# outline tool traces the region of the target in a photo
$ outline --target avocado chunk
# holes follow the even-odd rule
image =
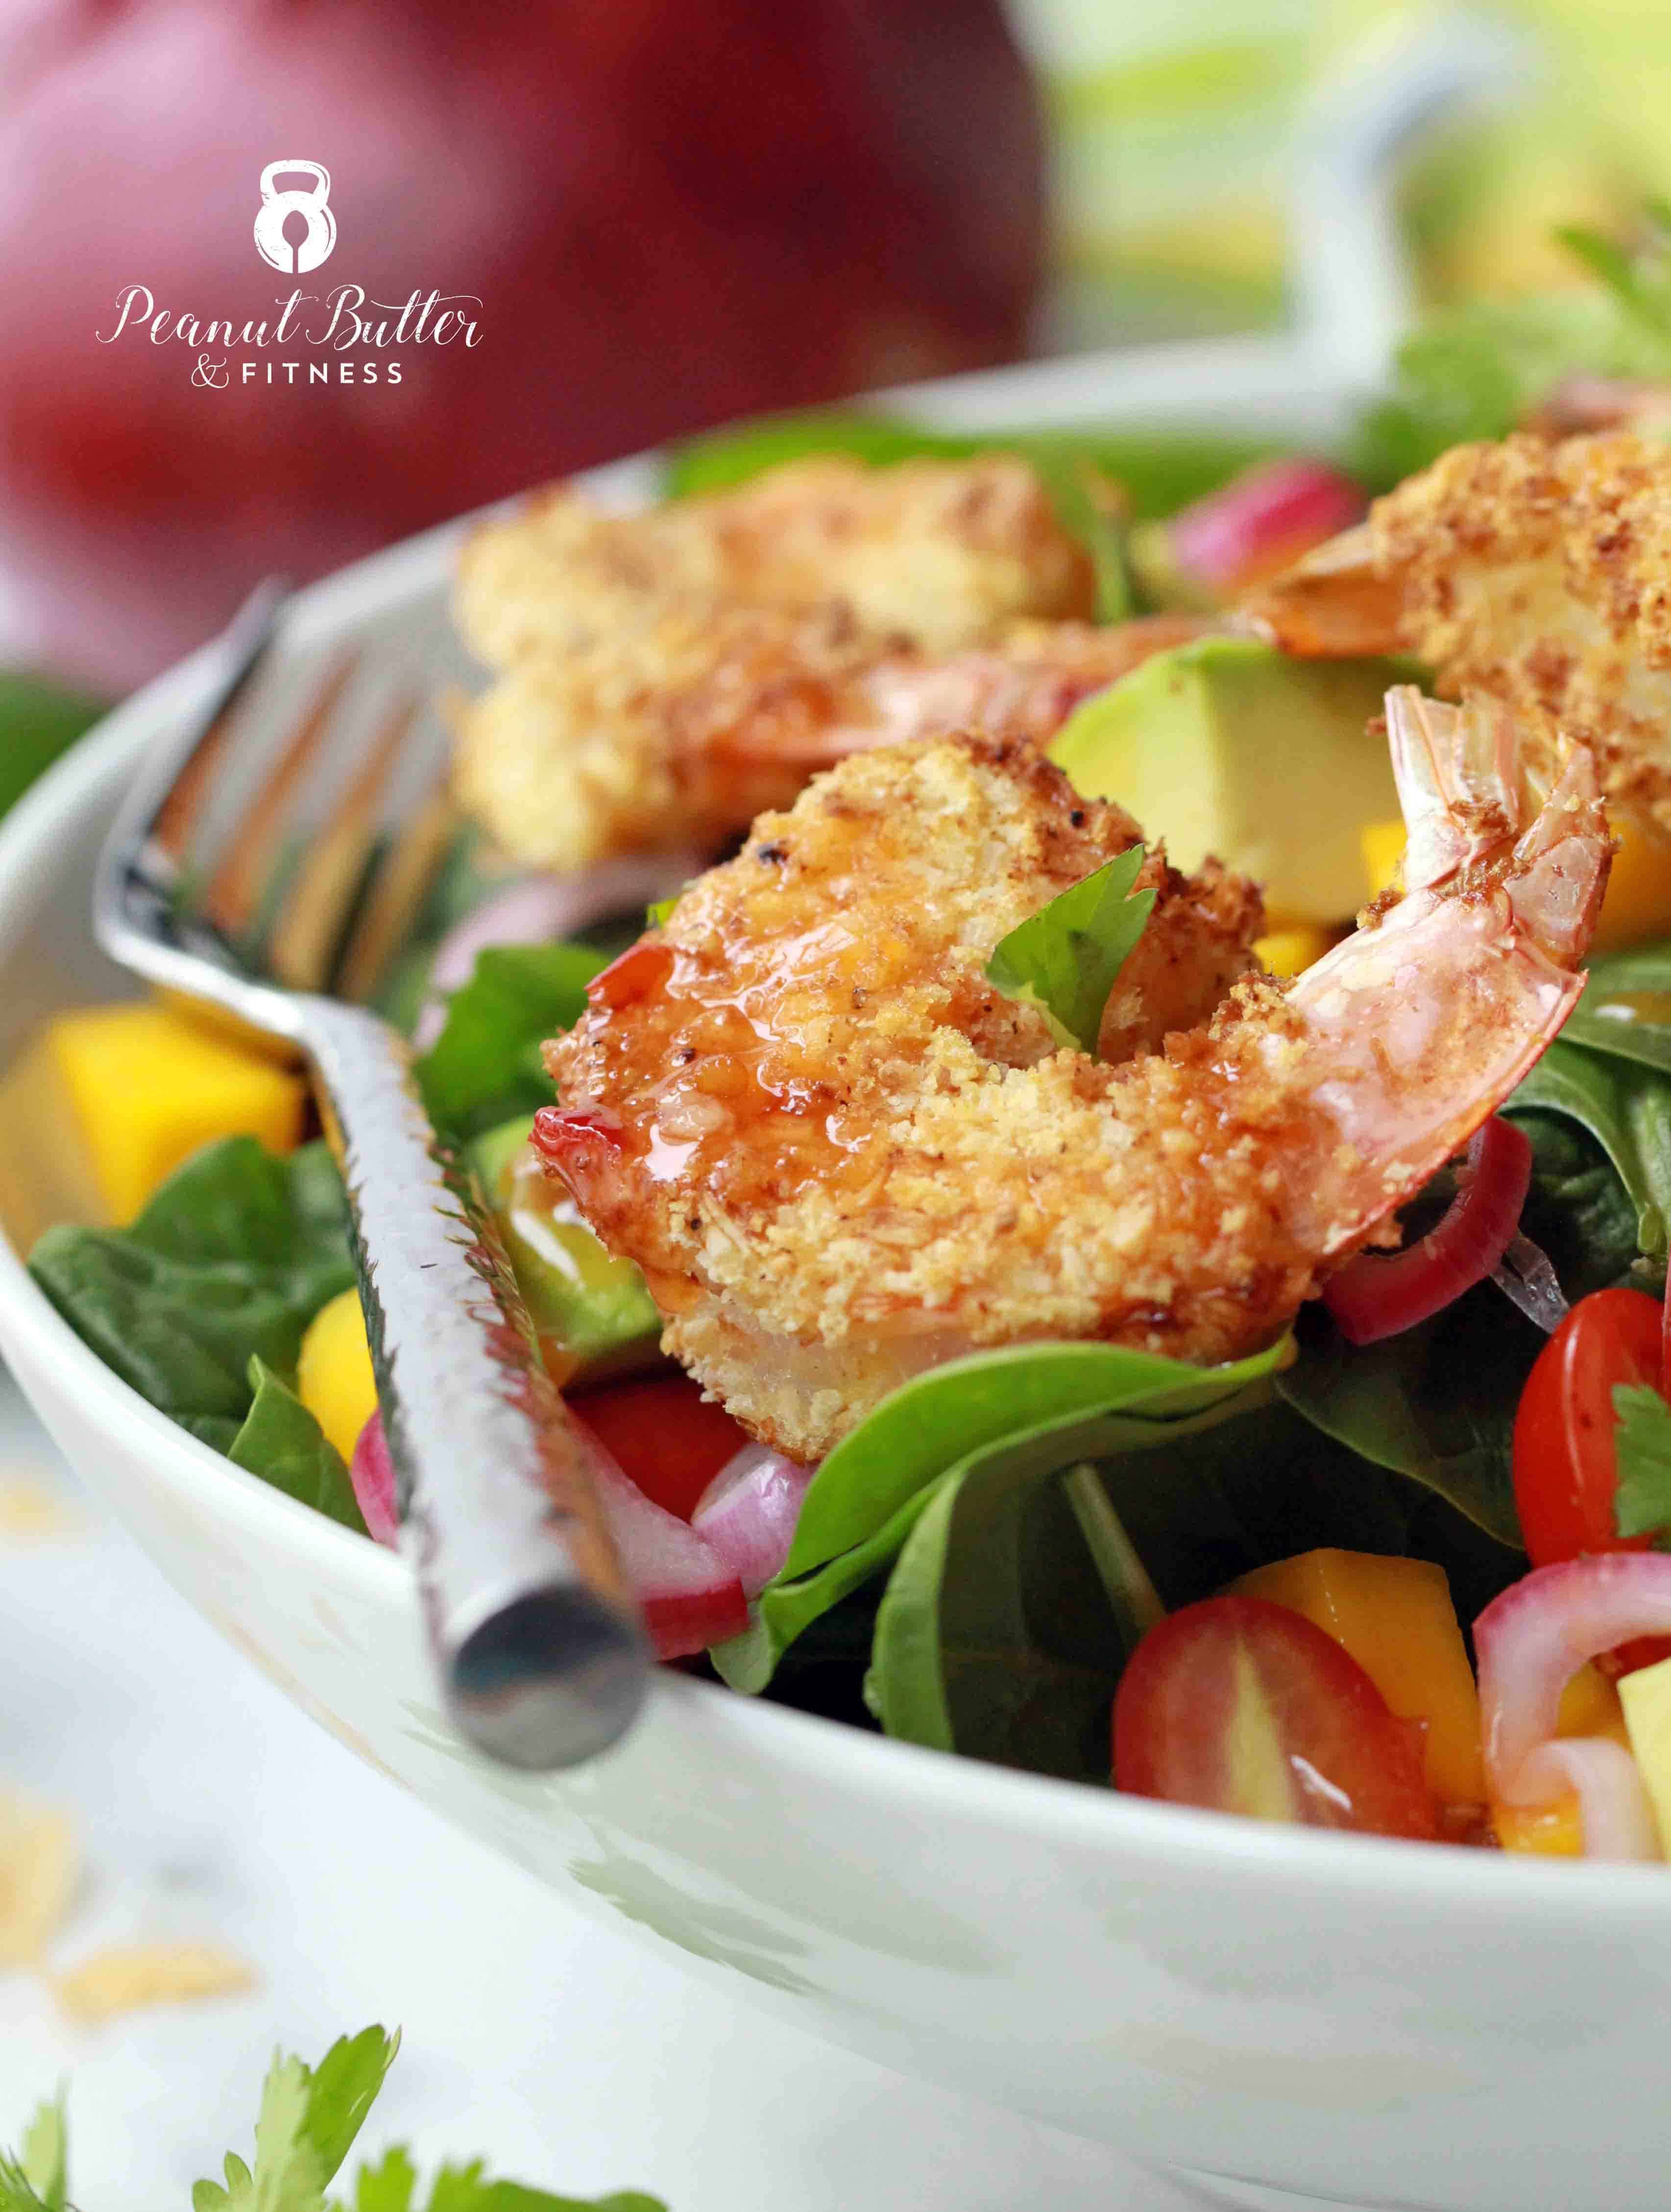
[[[1359,834],[1365,824],[1399,817],[1386,736],[1365,728],[1391,685],[1416,680],[1420,672],[1407,659],[1298,660],[1255,638],[1208,637],[1154,656],[1073,712],[1049,750],[1081,793],[1114,799],[1131,812],[1151,838],[1164,838],[1169,860],[1188,872],[1211,854],[1261,884],[1273,922],[1328,924],[1349,918],[1367,899]]]
[[[639,1270],[630,1261],[613,1258],[582,1220],[572,1199],[546,1171],[530,1142],[532,1117],[522,1117],[486,1133],[471,1146],[471,1159],[490,1204],[538,1334],[544,1363],[560,1387],[611,1380],[659,1365],[662,1320]]]

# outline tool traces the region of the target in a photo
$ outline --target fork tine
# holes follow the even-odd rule
[[[331,729],[338,702],[356,665],[359,656],[350,649],[333,661],[288,742],[280,750],[262,787],[246,805],[237,831],[204,890],[200,906],[206,917],[231,943],[246,943],[264,899],[272,889],[276,866],[290,830],[295,796]]]
[[[410,931],[432,884],[458,832],[459,818],[450,794],[444,761],[438,764],[434,785],[382,857],[357,914],[352,918],[336,981],[336,995],[362,1004],[370,999]]]
[[[363,886],[380,826],[388,785],[418,711],[418,700],[408,695],[397,700],[385,715],[376,738],[286,895],[283,912],[274,926],[269,945],[268,963],[281,981],[294,990],[320,990],[327,985],[359,892]]]

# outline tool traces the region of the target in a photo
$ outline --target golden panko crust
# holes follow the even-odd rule
[[[1274,1334],[1310,1282],[1310,1265],[1284,1228],[1284,1177],[1271,1160],[1297,1114],[1291,1074],[1272,1080],[1262,1056],[1230,1089],[1213,1073],[1225,1035],[1257,1008],[1270,1051],[1285,1052],[1281,992],[1248,975],[1262,914],[1256,892],[1213,863],[1187,880],[1151,852],[1139,882],[1158,894],[1151,921],[1121,976],[1103,1023],[1104,1062],[1056,1049],[1040,1013],[997,994],[983,969],[1000,937],[1139,836],[1120,808],[1085,799],[1030,745],[963,737],[861,754],[816,781],[789,811],[761,819],[743,854],[690,886],[668,920],[599,979],[587,1016],[546,1053],[563,1105],[553,1156],[605,1243],[639,1261],[670,1321],[665,1342],[752,1431],[799,1457],[815,1458],[902,1377],[963,1349],[1030,1339],[1102,1336],[1212,1359]],[[1135,1147],[1146,1161],[1142,1178],[1122,1191],[1119,1163]]]
[[[915,461],[878,471],[829,457],[791,465],[726,494],[619,516],[562,488],[475,533],[460,558],[455,611],[467,640],[498,679],[459,715],[453,784],[460,802],[511,855],[536,866],[576,870],[614,854],[720,846],[765,808],[789,804],[812,771],[865,744],[957,726],[991,712],[1043,737],[1080,697],[1172,639],[1178,624],[1131,625],[1123,644],[1073,618],[1089,613],[1093,587],[1088,556],[1058,522],[1035,471],[1014,456],[989,455],[963,462]],[[1035,619],[1012,646],[1000,641],[1022,617]]]
[[[1455,448],[1373,505],[1369,521],[1250,596],[1247,610],[1290,649],[1302,653],[1408,650],[1429,665],[1445,697],[1481,694],[1501,699],[1516,714],[1529,763],[1547,783],[1554,777],[1559,732],[1595,752],[1607,798],[1671,828],[1671,447],[1656,439],[1617,431],[1554,441],[1530,434]]]

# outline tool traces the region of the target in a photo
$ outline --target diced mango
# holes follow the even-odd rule
[[[363,1312],[358,1291],[351,1288],[328,1303],[311,1322],[300,1350],[297,1374],[297,1394],[344,1461],[350,1459],[361,1432],[379,1403]]]
[[[240,1043],[161,1003],[133,1002],[75,1011],[52,1020],[35,1048],[46,1089],[56,1089],[81,1139],[106,1216],[119,1226],[133,1220],[161,1183],[191,1155],[210,1141],[235,1134],[252,1134],[275,1152],[290,1152],[301,1140],[307,1099],[302,1078]]]
[[[1255,941],[1254,951],[1267,974],[1285,979],[1297,976],[1328,951],[1331,940],[1328,933],[1314,925],[1302,924],[1273,930]]]
[[[1612,952],[1641,942],[1671,936],[1671,836],[1630,815],[1614,811],[1609,821],[1620,848],[1614,854],[1605,897],[1590,948],[1593,955]]]
[[[1549,1805],[1529,1807],[1492,1805],[1492,1816],[1498,1843],[1504,1850],[1565,1857],[1583,1856],[1583,1839],[1582,1819],[1576,1794],[1569,1791]]]
[[[1364,825],[1359,834],[1368,896],[1370,901],[1401,885],[1403,859],[1407,841],[1407,830],[1402,820],[1374,823]]]
[[[1486,1798],[1477,1689],[1443,1571],[1431,1562],[1323,1548],[1256,1570],[1233,1585],[1237,1591],[1287,1606],[1322,1627],[1364,1668],[1395,1715],[1426,1722],[1426,1774],[1433,1793],[1444,1803],[1479,1803]]]
[[[1562,1737],[1606,1737],[1629,1749],[1632,1746],[1619,1686],[1592,1664],[1586,1664],[1570,1680],[1561,1697],[1556,1733]]]
[[[1671,1660],[1663,1660],[1619,1678],[1617,1687],[1632,1751],[1653,1810],[1662,1843],[1671,1843]]]

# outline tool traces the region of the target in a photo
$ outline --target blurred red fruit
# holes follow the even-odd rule
[[[216,627],[258,574],[311,574],[465,507],[707,422],[1011,357],[1021,349],[1038,264],[1038,123],[1026,74],[994,0],[628,0],[500,11],[463,0],[323,5],[286,0],[25,0],[0,25],[0,576],[15,647],[65,672],[119,684],[143,676]],[[340,282],[397,303],[415,289],[481,296],[479,346],[403,347],[400,386],[240,384],[211,392],[191,384],[192,349],[129,331],[106,345],[121,288],[143,283],[171,314],[270,319],[290,285],[258,257],[252,235],[262,168],[295,155],[327,167],[339,239],[330,263],[295,282],[322,296]],[[294,345],[264,357],[323,358]]]

